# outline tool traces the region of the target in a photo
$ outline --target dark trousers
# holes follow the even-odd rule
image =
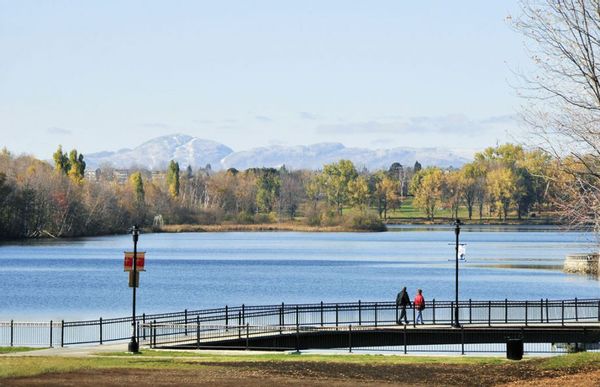
[[[400,321],[404,318],[405,323],[409,322],[407,321],[406,310],[406,306],[401,306],[401,311],[398,322],[402,322]]]

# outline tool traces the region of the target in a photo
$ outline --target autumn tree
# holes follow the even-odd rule
[[[339,162],[325,165],[320,176],[320,182],[322,189],[326,196],[328,201],[331,205],[335,206],[339,215],[342,215],[343,207],[349,203],[349,182],[357,178],[358,174],[352,162],[348,160],[340,160]]]
[[[425,212],[428,219],[433,221],[442,196],[442,188],[443,174],[440,168],[434,167],[430,167],[421,170],[414,175],[411,184],[411,191],[414,195],[414,199],[413,203],[416,207],[421,209]]]

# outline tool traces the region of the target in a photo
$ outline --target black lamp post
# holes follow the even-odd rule
[[[133,256],[133,270],[132,274],[133,278],[132,281],[133,288],[132,317],[132,333],[131,340],[128,346],[128,351],[134,353],[139,352],[139,344],[137,340],[136,329],[136,298],[137,276],[137,244],[139,237],[139,229],[137,225],[134,225],[132,229],[132,235],[134,247]]]
[[[461,222],[457,217],[454,223],[455,227],[456,244],[455,245],[455,254],[456,259],[455,264],[455,301],[454,318],[453,327],[459,328],[461,326],[459,320],[459,240],[460,228]]]

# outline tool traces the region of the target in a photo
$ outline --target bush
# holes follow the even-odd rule
[[[357,213],[352,213],[346,216],[344,223],[345,226],[353,230],[362,231],[386,231],[387,229],[386,225],[382,221],[376,214],[369,212],[359,212]]]

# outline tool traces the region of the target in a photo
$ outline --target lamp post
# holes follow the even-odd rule
[[[132,235],[134,247],[133,256],[133,286],[132,317],[132,333],[131,340],[128,346],[128,351],[134,353],[139,352],[139,344],[137,340],[136,329],[136,298],[137,276],[137,244],[139,237],[139,229],[137,225],[134,225],[132,229]]]
[[[459,241],[460,227],[461,223],[460,219],[456,218],[454,223],[455,227],[455,234],[456,238],[455,251],[455,301],[454,318],[453,327],[460,328],[459,315]]]

